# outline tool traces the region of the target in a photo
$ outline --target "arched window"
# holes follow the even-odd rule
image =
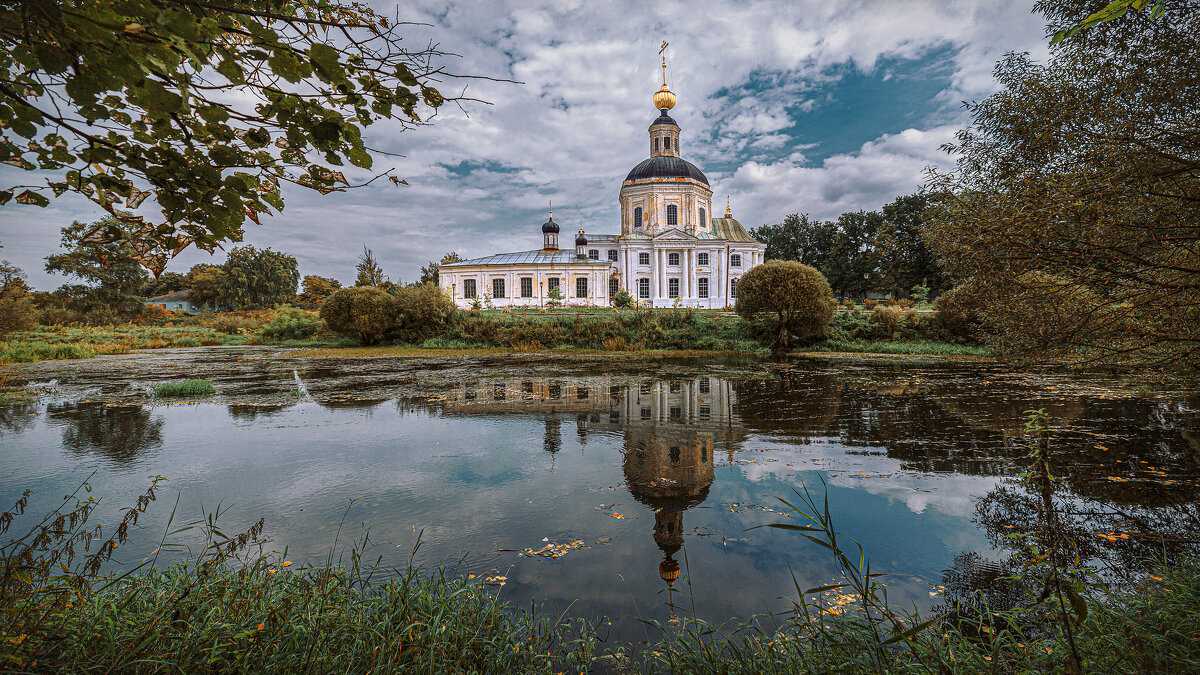
[[[679,150],[679,148],[678,139],[677,136],[674,140],[674,149],[677,154]]]
[[[699,208],[699,216],[700,226],[706,228],[708,227],[708,223],[706,219],[706,212],[704,208]]]
[[[653,142],[653,149],[656,153],[659,149],[659,139],[658,137],[654,137]]]
[[[634,210],[634,215],[633,219],[635,228],[642,228],[642,208],[637,206]]]
[[[666,210],[667,216],[667,225],[678,225],[678,216],[677,218],[678,209],[676,205],[672,204],[667,206]]]

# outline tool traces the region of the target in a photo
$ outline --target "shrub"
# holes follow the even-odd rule
[[[29,330],[35,327],[38,322],[38,315],[37,308],[27,294],[14,292],[2,292],[0,296],[0,336],[11,332]]]
[[[620,289],[614,297],[613,301],[616,307],[625,308],[631,307],[634,299],[627,289]]]
[[[84,323],[90,326],[97,326],[114,325],[122,323],[122,319],[119,313],[114,309],[107,307],[98,307],[87,312],[83,317]]]
[[[774,331],[778,334],[777,348],[784,349],[788,347],[789,332],[801,338],[822,337],[831,319],[834,301],[831,289],[825,277],[815,268],[796,261],[772,260],[752,268],[739,279],[736,306],[737,313],[746,318],[760,317],[773,322]]]
[[[871,313],[871,319],[877,327],[881,337],[891,339],[895,336],[896,330],[903,318],[903,314],[899,308],[894,306],[876,306]]]
[[[59,306],[52,305],[41,309],[38,315],[38,323],[42,325],[51,326],[59,325],[66,326],[83,323],[83,316],[81,313]]]
[[[385,291],[375,287],[353,287],[339,290],[327,298],[320,311],[320,317],[331,332],[358,340],[365,345],[371,345],[379,342],[387,331],[394,327],[396,316],[396,300]]]
[[[937,320],[946,331],[957,339],[972,340],[979,334],[981,317],[980,311],[983,305],[983,301],[977,285],[973,280],[969,280],[940,295],[935,302]]]
[[[868,310],[872,310],[880,304],[878,301],[870,299],[865,298],[862,304],[864,309]]]
[[[277,311],[270,322],[262,329],[261,334],[264,339],[273,340],[298,340],[311,338],[322,332],[324,328],[323,322],[311,313],[295,307],[285,306]]]
[[[430,283],[403,287],[398,287],[394,290],[395,322],[393,332],[396,337],[408,340],[419,340],[441,331],[449,324],[456,314],[456,306],[449,296],[436,285]]]

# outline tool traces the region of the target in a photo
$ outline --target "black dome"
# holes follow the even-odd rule
[[[583,246],[587,244],[587,240],[584,234],[581,232],[575,237],[575,242],[576,246]]]
[[[667,114],[667,110],[660,110],[660,116],[652,122],[651,126],[662,124],[672,125],[678,127],[679,125]]]
[[[626,177],[625,181],[659,178],[674,178],[681,177],[694,179],[705,185],[709,185],[707,178],[696,166],[678,157],[666,156],[656,156],[643,161],[633,168]]]
[[[559,234],[559,225],[552,220],[552,218],[545,222],[542,226],[542,232],[545,234],[552,233]]]

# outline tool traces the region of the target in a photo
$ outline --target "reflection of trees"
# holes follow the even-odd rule
[[[545,430],[543,442],[543,449],[552,455],[558,452],[562,448],[561,427],[561,421],[555,418],[545,420]]]
[[[746,426],[753,429],[790,435],[803,442],[812,436],[828,435],[837,415],[842,394],[842,382],[832,375],[783,371],[774,379],[752,379],[737,381],[737,400],[740,418]]]
[[[7,405],[0,405],[0,436],[7,433],[18,434],[26,431],[34,424],[36,417],[37,404],[32,402]]]
[[[132,462],[139,454],[158,447],[162,444],[162,434],[163,420],[153,415],[150,409],[139,406],[111,406],[90,403],[86,404],[64,404],[48,406],[47,417],[50,421],[65,424],[61,440],[65,448],[77,453],[95,452],[122,464]]]

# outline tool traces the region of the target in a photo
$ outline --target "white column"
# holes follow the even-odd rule
[[[655,299],[659,299],[665,296],[665,280],[666,276],[665,263],[665,250],[659,247],[656,251],[655,262],[657,263],[655,266]]]

